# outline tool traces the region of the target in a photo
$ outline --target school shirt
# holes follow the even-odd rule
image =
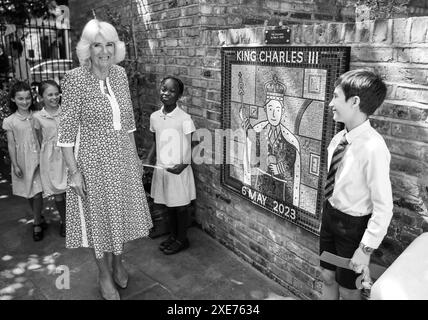
[[[370,124],[369,120],[366,121],[349,132],[345,129],[336,134],[329,144],[328,151],[328,168],[330,166],[333,153],[344,134],[348,143],[340,165],[336,173],[334,190],[332,196],[329,200],[333,207],[352,216],[363,216],[372,214],[361,242],[367,246],[375,249],[379,246],[387,232],[388,227],[392,217],[393,202],[391,184],[389,174],[391,156],[383,138]]]

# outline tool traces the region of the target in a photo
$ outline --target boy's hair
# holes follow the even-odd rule
[[[18,81],[14,83],[10,89],[9,96],[9,107],[11,111],[15,112],[18,108],[15,102],[12,101],[12,98],[15,98],[16,93],[22,91],[29,91],[32,101],[29,110],[35,111],[37,110],[33,100],[31,87],[30,87],[28,83],[23,81]]]
[[[56,82],[57,81],[51,80],[45,80],[40,83],[38,87],[38,92],[40,96],[43,96],[44,91],[50,86],[52,86],[57,88],[59,92],[61,92],[60,87]]]
[[[371,71],[363,69],[358,69],[356,70],[348,71],[340,76],[335,82],[335,87],[340,86],[344,93],[346,100],[354,96],[358,96],[360,99],[360,111],[364,113],[368,116],[372,115],[385,99],[387,90],[386,86],[380,76]]]
[[[179,79],[175,77],[171,76],[167,76],[161,80],[161,85],[165,83],[166,80],[170,79],[176,81],[178,85],[179,92],[179,96],[181,97],[184,91],[184,86],[183,82]]]

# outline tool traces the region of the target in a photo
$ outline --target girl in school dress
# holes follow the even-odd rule
[[[161,83],[160,97],[163,107],[150,116],[150,130],[155,134],[155,140],[148,156],[149,163],[153,163],[156,154],[156,169],[154,170],[151,189],[151,196],[156,204],[162,204],[167,207],[170,232],[170,236],[160,244],[160,250],[167,255],[174,254],[189,247],[189,241],[187,237],[187,230],[189,217],[188,206],[196,197],[196,192],[193,172],[191,166],[191,149],[192,133],[196,130],[190,115],[177,106],[177,101],[183,93],[184,86],[181,80],[170,76],[163,79]]]
[[[55,199],[55,203],[60,216],[60,235],[65,238],[66,226],[65,212],[66,210],[65,195],[67,183],[67,171],[65,162],[62,154],[61,147],[57,146],[58,129],[60,108],[59,104],[60,98],[60,87],[54,80],[48,80],[41,83],[39,87],[39,93],[42,98],[43,105],[43,109],[34,114],[34,122],[36,131],[38,135],[41,146],[40,157],[40,172],[44,196],[46,197],[54,195]]]
[[[36,109],[33,103],[30,86],[26,82],[18,81],[10,88],[10,96],[9,107],[14,113],[3,120],[3,129],[7,131],[8,148],[12,164],[12,190],[13,194],[28,199],[31,207],[34,218],[33,229],[33,237],[34,241],[39,241],[43,239],[43,230],[46,226],[41,214],[43,201],[42,196],[42,188],[39,167],[40,146],[34,128],[34,120],[33,113]]]

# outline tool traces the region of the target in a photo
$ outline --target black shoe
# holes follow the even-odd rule
[[[175,241],[175,238],[171,237],[168,237],[165,241],[161,242],[159,246],[159,248],[162,252],[165,249]]]
[[[36,241],[41,241],[43,238],[44,234],[42,224],[33,224],[33,240]],[[37,229],[39,230],[36,230]]]
[[[59,233],[61,237],[66,237],[66,225],[64,223],[60,223],[60,228]]]
[[[176,240],[166,248],[163,251],[164,254],[169,255],[177,253],[180,251],[187,249],[189,246],[190,245],[188,239],[185,239],[183,242]]]
[[[48,226],[48,225],[44,217],[45,216],[41,216],[41,221],[40,225],[44,231],[45,230],[46,230]]]

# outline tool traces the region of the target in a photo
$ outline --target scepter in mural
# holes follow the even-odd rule
[[[243,90],[244,84],[242,78],[242,74],[240,71],[238,74],[239,79],[238,82],[238,94],[240,97],[240,104],[239,115],[242,123],[245,123],[245,135],[244,154],[243,169],[244,173],[243,182],[249,185],[251,184],[251,164],[250,160],[251,150],[251,140],[248,136],[248,132],[247,131],[251,126],[248,118],[244,117],[243,113],[244,111],[244,104],[243,100],[244,92],[244,88]]]

